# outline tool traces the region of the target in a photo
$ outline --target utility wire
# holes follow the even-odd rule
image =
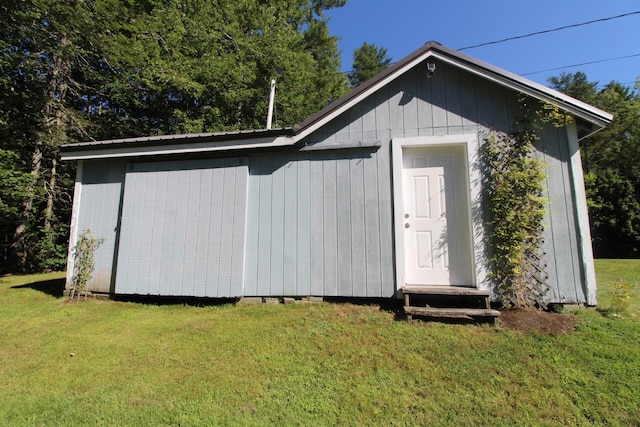
[[[636,54],[618,57],[606,59],[591,61],[582,63],[563,66],[542,70],[524,73],[515,73],[521,76],[526,76],[546,72],[559,70],[576,67],[580,66],[607,62],[611,61],[636,57],[640,56],[640,53]],[[352,71],[338,71],[334,74],[342,74],[347,75]],[[626,85],[633,85],[637,82],[625,82],[619,84]],[[391,65],[395,64],[395,62],[390,64]]]
[[[592,61],[576,64],[559,67],[536,71],[519,74],[522,76],[525,76],[535,74],[564,69],[569,68],[599,63],[607,62],[615,60],[630,58],[640,56],[640,53],[636,54],[606,59]]]
[[[563,66],[542,70],[524,73],[515,73],[521,76],[526,76],[546,72],[559,70],[576,67],[580,66],[606,62],[623,59],[626,59],[640,56],[640,52],[639,54],[635,54],[612,58],[605,59],[586,62],[582,63]],[[351,71],[339,71],[335,74],[341,74],[348,75]],[[637,82],[625,82],[619,84],[626,85],[633,85]],[[395,62],[391,64],[392,66]]]
[[[635,11],[611,17],[598,19],[576,24],[569,25],[547,30],[540,31],[518,36],[511,37],[495,41],[487,42],[475,45],[465,47],[458,49],[460,51],[490,45],[501,43],[508,41],[530,37],[536,35],[544,34],[562,30],[591,24],[601,22],[617,19],[628,16],[633,15],[640,14],[640,11]]]
[[[500,40],[464,47],[457,50],[460,51],[488,45],[502,43],[508,41],[525,38],[533,36],[562,30],[591,24],[601,22],[617,19],[628,16],[640,14],[640,11],[636,11],[614,16],[598,19],[576,24],[569,25],[547,30],[540,31],[518,36],[511,37]],[[630,55],[593,61],[559,67],[543,70],[518,74],[524,76],[574,67],[599,63],[607,62],[615,60],[631,58],[640,56],[640,54],[634,54]],[[348,74],[352,71],[339,71],[340,74]],[[395,62],[390,64],[391,65],[395,64]]]

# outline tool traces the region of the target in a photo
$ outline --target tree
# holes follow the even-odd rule
[[[224,0],[213,2],[206,0],[97,0],[89,2],[78,0],[3,0],[0,7],[0,129],[3,135],[0,149],[13,153],[10,163],[0,163],[0,173],[17,174],[28,179],[13,180],[10,188],[11,214],[1,218],[2,242],[11,242],[2,247],[5,271],[24,271],[63,267],[66,256],[66,226],[70,217],[73,165],[59,163],[58,147],[64,143],[145,135],[261,128],[265,121],[270,80],[277,79],[276,125],[288,126],[302,120],[345,92],[349,83],[341,73],[336,37],[330,35],[325,10],[344,5],[345,0]]]
[[[591,172],[585,175],[585,182],[587,193],[594,252],[597,257],[612,258],[619,258],[638,257],[640,245],[640,204],[638,190],[630,180],[624,177],[615,169],[605,169],[597,173]]]
[[[349,74],[349,78],[352,87],[356,87],[385,69],[390,65],[392,58],[387,56],[387,49],[371,44],[364,42],[361,47],[355,50],[353,55],[354,57],[352,70]]]
[[[76,1],[50,1],[34,2],[9,0],[2,5],[2,54],[3,60],[0,64],[3,87],[9,91],[1,95],[0,106],[3,116],[7,117],[3,124],[9,136],[3,143],[3,147],[19,154],[31,179],[21,188],[22,198],[19,217],[15,223],[7,261],[8,269],[13,271],[26,268],[28,254],[34,246],[53,248],[59,243],[58,212],[65,208],[56,209],[57,196],[61,195],[58,186],[57,146],[69,141],[69,133],[73,125],[73,115],[67,104],[74,65],[81,71],[83,63],[74,61],[79,52],[74,42],[83,31],[82,9]],[[49,252],[43,258],[51,258],[54,254]],[[27,242],[28,234],[33,238]]]
[[[596,257],[640,257],[640,95],[637,91],[615,82],[610,83],[598,92],[596,83],[589,82],[585,73],[563,74],[559,77],[549,79],[554,88],[598,107],[613,114],[615,119],[604,129],[582,140],[581,145],[583,164],[587,172],[585,178],[594,251]]]
[[[558,90],[570,96],[588,103],[594,104],[596,103],[598,82],[589,82],[586,74],[578,71],[574,74],[570,73],[561,73],[560,76],[553,76],[548,79],[554,89]]]
[[[0,265],[7,265],[8,260],[7,258],[8,250],[11,244],[11,237],[14,231],[14,224],[18,222],[21,204],[26,195],[25,190],[28,186],[31,180],[29,174],[22,171],[23,166],[17,153],[6,150],[0,150],[0,218],[2,218],[0,225]]]
[[[302,120],[345,92],[348,84],[338,72],[340,66],[336,37],[329,35],[327,20],[323,13],[326,9],[343,5],[344,0],[281,0],[267,2],[256,0],[210,2],[201,0],[186,1],[158,1],[144,3],[153,5],[142,14],[124,10],[121,14],[135,18],[123,19],[107,40],[111,66],[119,71],[109,86],[110,97],[105,101],[111,106],[122,110],[136,134],[160,134],[262,128],[265,124],[270,79],[277,79],[276,125],[288,126]]]

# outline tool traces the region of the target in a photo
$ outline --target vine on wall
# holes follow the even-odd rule
[[[517,123],[518,130],[512,133],[493,131],[486,137],[483,152],[484,177],[489,213],[488,233],[491,251],[491,274],[496,284],[501,301],[505,307],[532,306],[546,308],[545,296],[549,291],[542,248],[546,199],[543,197],[545,174],[544,162],[534,156],[535,151],[534,144],[541,129],[541,123],[551,123],[557,127],[564,127],[572,118],[555,107],[547,104],[537,105],[535,116],[530,113],[527,99],[523,97],[519,100],[522,107],[522,117]]]

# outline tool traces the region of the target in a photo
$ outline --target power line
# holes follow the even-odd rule
[[[525,38],[537,35],[549,33],[571,28],[617,19],[628,16],[640,14],[640,10],[610,17],[597,19],[547,30],[544,30],[523,35],[511,37],[495,41],[487,42],[458,49],[456,50],[460,51],[475,48],[483,46],[501,43],[508,41]],[[640,54],[633,54],[631,55],[592,61],[576,64],[542,70],[518,74],[524,76],[546,72],[587,65],[612,61],[615,60],[626,59],[640,56]],[[348,74],[352,71],[338,71],[339,74]],[[392,65],[396,63],[395,62],[390,64]]]
[[[546,72],[559,70],[581,66],[612,61],[617,60],[630,58],[635,57],[639,57],[640,53],[636,54],[618,57],[605,59],[586,62],[582,63],[563,66],[542,70],[524,73],[516,73],[521,76],[525,76],[542,73]],[[352,71],[336,71],[335,74],[342,74],[347,75]],[[626,85],[633,85],[637,82],[625,82],[619,84]],[[395,65],[395,62],[390,64],[391,65]]]
[[[592,61],[576,64],[559,67],[552,68],[543,70],[523,73],[519,75],[524,76],[535,74],[564,69],[569,68],[593,64],[600,63],[629,58],[636,57],[640,56],[640,53],[636,54],[606,59]]]
[[[625,59],[636,57],[640,57],[640,53],[636,54],[628,55],[618,57],[592,61],[569,65],[563,66],[542,70],[524,73],[517,74],[521,76],[526,76],[530,75],[559,70],[581,66],[607,62],[616,60]],[[352,71],[337,71],[336,74],[342,74],[347,75]],[[620,84],[627,85],[635,84],[637,82],[626,82]],[[392,66],[395,62],[391,64]]]
[[[632,15],[640,14],[640,11],[635,11],[611,17],[603,18],[575,24],[560,27],[552,29],[544,30],[523,35],[511,37],[495,41],[487,42],[475,45],[465,47],[458,49],[459,51],[490,45],[501,43],[508,41],[525,38],[537,35],[549,33],[571,28],[588,25],[590,24],[612,20]]]

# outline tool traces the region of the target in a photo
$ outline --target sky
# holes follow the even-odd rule
[[[347,0],[346,6],[328,11],[330,33],[341,38],[339,42],[343,71],[351,70],[353,51],[366,42],[386,49],[393,62],[398,61],[432,39],[450,48],[455,49],[604,18],[640,11],[640,0],[539,0],[526,2],[511,0]],[[602,86],[614,80],[632,87],[640,74],[640,13],[625,17],[506,42],[464,50],[463,53],[545,85],[549,85],[546,79],[564,72],[584,72],[590,81],[598,82]],[[601,63],[568,67],[572,65],[608,59]],[[624,59],[609,60],[630,55],[637,56]],[[537,72],[562,67],[556,70]]]

